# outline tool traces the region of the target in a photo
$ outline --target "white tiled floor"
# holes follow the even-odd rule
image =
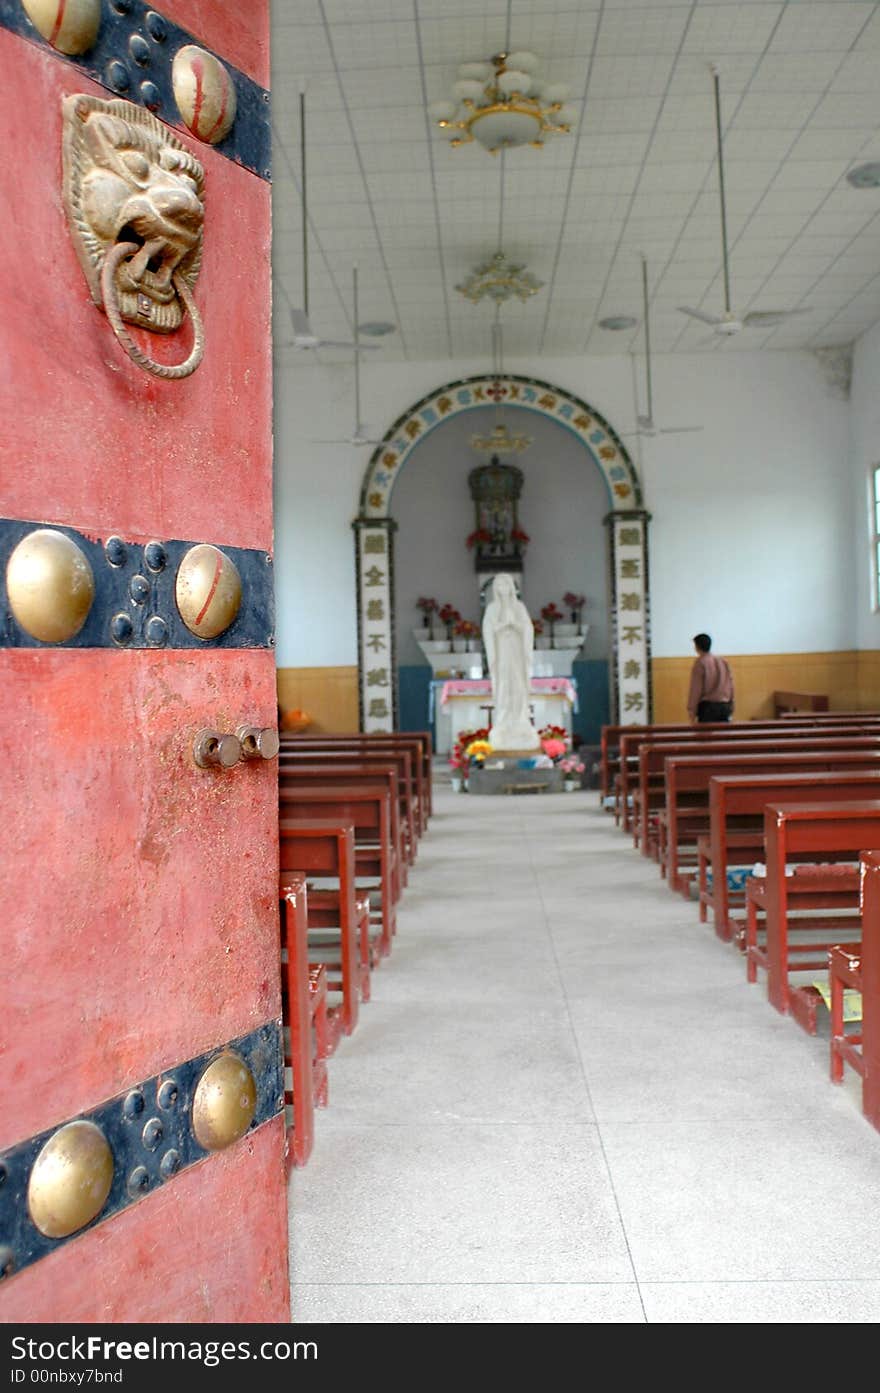
[[[456,796],[441,784],[435,794],[435,814],[403,899],[393,955],[376,976],[357,1031],[331,1061],[329,1111],[318,1114],[314,1157],[291,1181],[291,1262],[294,1320],[328,1322],[561,1322],[877,1322],[880,1316],[880,1136],[861,1117],[856,1079],[837,1091],[827,1080],[827,1040],[811,1039],[768,1007],[762,986],[747,987],[741,957],[698,923],[696,907],[669,893],[657,872],[598,809],[596,793],[511,798]]]

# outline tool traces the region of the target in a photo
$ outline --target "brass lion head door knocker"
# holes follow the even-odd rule
[[[121,345],[137,365],[164,379],[182,378],[192,373],[201,361],[204,345],[203,327],[192,294],[201,261],[204,212],[204,171],[202,165],[159,120],[147,111],[121,99],[106,100],[80,94],[63,99],[63,197],[74,245],[95,303],[104,310]],[[125,322],[162,334],[175,331],[187,312],[192,320],[195,341],[187,360],[174,366],[157,363],[141,351],[125,328]]]

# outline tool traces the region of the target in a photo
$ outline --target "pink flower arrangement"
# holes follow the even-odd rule
[[[541,740],[541,746],[545,754],[555,761],[565,754],[566,749],[566,745],[564,740],[552,738]]]
[[[576,755],[571,755],[566,758],[562,759],[559,766],[565,776],[570,777],[584,773],[585,766],[584,763],[580,761]]]

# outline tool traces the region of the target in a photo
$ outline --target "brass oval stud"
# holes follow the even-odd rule
[[[31,636],[45,642],[58,643],[75,636],[84,624],[94,599],[95,584],[91,566],[84,552],[65,534],[53,529],[41,528],[29,533],[15,547],[7,563],[6,583],[10,606],[17,622]]]
[[[87,1225],[101,1212],[111,1188],[114,1171],[113,1157],[105,1135],[94,1123],[76,1120],[60,1128],[43,1146],[34,1163],[28,1183],[27,1202],[31,1219],[41,1233],[52,1238],[66,1237]]]
[[[230,626],[238,614],[242,595],[241,579],[235,563],[219,549],[209,544],[199,544],[189,549],[181,560],[176,577],[175,594],[178,610],[187,628],[198,637],[208,639],[218,636]]]
[[[92,47],[98,34],[101,18],[101,0],[22,0],[23,8],[36,29],[47,42],[59,52],[69,55],[82,54]]]
[[[192,1105],[193,1128],[197,1141],[205,1150],[216,1151],[225,1148],[243,1136],[250,1126],[256,1110],[257,1096],[256,1085],[251,1071],[239,1056],[230,1051],[218,1056],[206,1069],[197,1084]]]
[[[172,90],[182,119],[186,127],[198,138],[206,143],[217,144],[227,135],[235,120],[237,101],[234,84],[224,65],[211,53],[195,45],[185,45],[175,54],[172,65]]]

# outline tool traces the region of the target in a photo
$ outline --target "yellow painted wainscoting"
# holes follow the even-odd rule
[[[778,690],[828,695],[831,710],[880,709],[880,651],[841,651],[835,652],[772,654],[725,654],[733,672],[735,688],[735,720],[773,717],[773,692]],[[655,722],[669,722],[687,720],[686,701],[693,656],[677,658],[654,658],[652,664]]]
[[[317,733],[350,733],[359,730],[358,701],[358,670],[356,666],[296,668],[278,668],[277,673],[278,702],[284,712],[297,709],[307,712],[313,720],[308,730]]]

